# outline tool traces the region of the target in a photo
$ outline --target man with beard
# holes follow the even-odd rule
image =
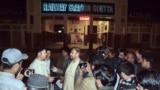
[[[72,60],[68,67],[67,68],[65,74],[64,85],[63,90],[74,90],[74,87],[79,74],[78,69],[78,67],[79,63],[83,63],[82,62],[80,58],[80,49],[76,47],[73,47],[71,50],[70,56]]]

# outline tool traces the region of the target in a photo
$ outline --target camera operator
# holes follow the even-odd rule
[[[94,76],[96,79],[96,85],[98,89],[99,90],[114,90],[114,85],[113,84],[115,76],[114,75],[114,69],[113,69],[110,67],[106,65],[99,65],[97,66],[96,66],[93,72]]]
[[[91,70],[90,65],[89,63],[80,63],[78,68],[79,70],[79,75],[75,85],[75,90],[97,90],[95,83],[95,79],[94,78]]]
[[[98,49],[97,54],[100,58],[101,56],[105,59],[108,58],[110,48],[105,46],[99,46]]]

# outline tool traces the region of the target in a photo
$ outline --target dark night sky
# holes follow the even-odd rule
[[[26,1],[24,0],[0,0],[0,17],[1,19],[5,18],[10,19],[21,19],[26,17]]]
[[[157,7],[158,8],[160,9],[160,0],[129,0],[128,3],[129,9],[139,11],[144,11],[145,12],[150,11],[155,12]]]
[[[151,13],[151,17],[153,21],[160,21],[160,0],[128,0],[128,10],[129,14],[131,12],[138,12],[147,13]],[[21,18],[19,19],[24,18],[26,17],[26,0],[0,0],[0,18],[11,18],[11,19],[16,17],[16,19]],[[130,17],[129,18],[130,20]]]
[[[151,13],[151,17],[152,21],[156,21],[154,22],[159,21],[160,21],[160,0],[129,0],[128,3],[128,10],[129,14],[131,12],[138,12],[147,13]]]

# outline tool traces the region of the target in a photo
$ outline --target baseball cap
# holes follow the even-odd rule
[[[9,65],[14,64],[23,60],[28,59],[28,55],[27,54],[23,54],[19,49],[13,48],[9,48],[3,51],[1,59],[2,63],[7,64]]]

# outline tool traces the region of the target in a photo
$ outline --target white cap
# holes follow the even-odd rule
[[[1,59],[2,63],[9,64],[14,64],[21,61],[22,60],[28,59],[28,55],[27,54],[23,54],[19,49],[14,48],[10,48],[8,49],[7,49],[3,51]]]

